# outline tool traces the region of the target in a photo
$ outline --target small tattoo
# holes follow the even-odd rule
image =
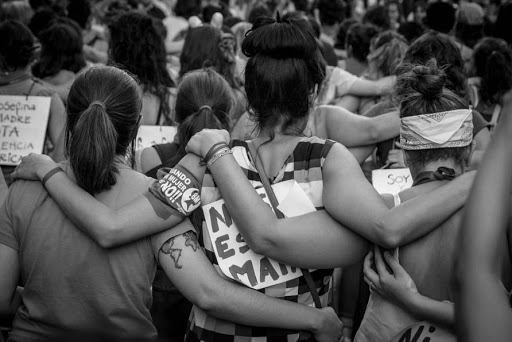
[[[179,263],[182,252],[182,248],[173,248],[175,239],[180,236],[175,236],[166,241],[162,246],[160,250],[161,252],[170,256],[174,262],[175,268],[180,269],[183,267]],[[195,234],[191,232],[186,232],[181,235],[185,238],[185,246],[190,246],[194,252],[199,248],[199,244],[197,238]]]

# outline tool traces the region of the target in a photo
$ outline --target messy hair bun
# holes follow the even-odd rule
[[[325,64],[318,45],[312,33],[298,20],[290,19],[276,21],[270,18],[260,17],[255,23],[243,42],[242,50],[245,55],[249,57],[245,72],[245,88],[251,113],[258,124],[260,130],[272,132],[277,125],[281,125],[282,133],[302,133],[307,122],[307,118],[312,104],[312,94],[316,85],[320,85],[325,77]]]
[[[303,28],[299,20],[289,19],[277,22],[269,17],[259,17],[256,21],[252,28],[248,33],[242,44],[242,52],[249,58],[258,55],[264,55],[272,58],[279,59],[295,58],[302,59],[310,58],[317,51],[317,44],[311,33],[305,30],[296,28]]]
[[[425,65],[417,64],[403,64],[399,66],[397,82],[395,88],[395,97],[400,102],[401,114],[402,117],[429,113],[468,108],[469,106],[465,99],[460,98],[451,91],[446,88],[447,78],[444,68],[439,68],[435,59],[430,59]]]

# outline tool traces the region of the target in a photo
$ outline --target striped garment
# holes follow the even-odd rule
[[[288,158],[273,184],[294,179],[302,188],[310,199],[317,210],[323,209],[322,194],[323,189],[322,170],[323,164],[328,153],[334,142],[314,137],[306,137],[301,139],[293,152]],[[271,342],[276,341],[291,342],[299,340],[299,332],[286,330],[246,326],[218,319],[208,315],[199,308],[194,305],[189,321],[189,329],[185,337],[185,341],[194,341],[217,342],[221,341],[232,342],[267,341]],[[313,300],[303,276],[289,281],[259,290],[269,296],[303,304],[314,306]],[[243,170],[248,179],[255,188],[263,187],[256,169],[252,162],[248,152],[248,146],[246,142],[236,140],[232,142],[233,155]],[[327,305],[332,269],[326,270],[317,270],[311,273],[319,293],[323,306]],[[203,206],[221,199],[220,193],[214,182],[212,175],[207,172],[204,177],[201,194],[201,199]],[[199,240],[204,249],[207,256],[221,276],[227,279],[219,268],[206,225],[203,219],[202,228],[198,230]]]

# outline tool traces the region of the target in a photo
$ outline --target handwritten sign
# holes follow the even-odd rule
[[[456,342],[456,338],[453,332],[444,329],[436,326],[427,322],[420,322],[411,325],[407,327],[399,333],[396,337],[392,339],[392,342]]]
[[[303,274],[300,269],[283,264],[271,259],[253,252],[244,240],[226,208],[224,200],[220,200],[203,206],[206,224],[215,254],[220,268],[226,276],[245,285],[254,289],[259,289],[282,283],[299,277]],[[308,213],[316,210],[312,203],[298,183],[293,180],[272,185],[273,189],[280,204],[278,208],[286,217],[290,217]],[[271,205],[263,188],[256,189],[262,200]]]
[[[168,143],[172,143],[177,130],[176,127],[170,126],[156,126],[142,125],[139,129],[137,136],[136,145],[136,150],[138,150],[153,146],[154,145]]]
[[[409,168],[401,168],[399,169],[381,169],[372,171],[372,184],[379,194],[389,193],[390,194],[397,194],[402,191],[412,186],[413,182],[410,172]]]
[[[0,96],[0,165],[8,165],[12,166],[17,165],[21,162],[21,158],[31,153],[42,153],[44,145],[49,115],[51,99],[50,97],[28,96]]]

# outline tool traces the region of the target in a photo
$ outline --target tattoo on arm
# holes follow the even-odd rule
[[[181,256],[183,248],[175,248],[174,245],[175,239],[179,237],[179,235],[167,240],[162,246],[160,250],[161,253],[166,254],[170,256],[174,262],[175,268],[180,269],[183,267],[179,264],[179,260]],[[196,235],[192,232],[188,231],[181,235],[185,240],[185,247],[191,247],[195,253],[199,247],[199,244]]]

